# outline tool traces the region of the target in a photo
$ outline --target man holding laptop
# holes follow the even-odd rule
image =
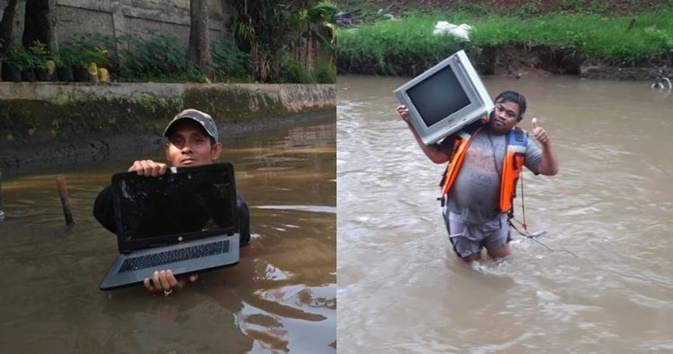
[[[222,151],[222,145],[218,140],[218,134],[216,124],[210,115],[194,109],[187,109],[175,116],[165,129],[164,135],[168,140],[165,146],[167,159],[172,167],[193,167],[211,164],[218,159]],[[153,293],[163,291],[165,295],[169,295],[173,290],[182,290],[186,283],[196,281],[198,276],[194,274],[187,276],[174,276],[170,269],[153,272],[153,277],[144,279],[144,285],[147,290]],[[94,215],[101,225],[112,232],[116,232],[115,216],[112,190],[110,185],[100,192],[94,204]],[[137,160],[129,167],[128,172],[135,172],[141,176],[155,177],[164,175],[169,167],[166,163],[162,163],[151,160]],[[236,204],[239,221],[240,245],[244,246],[250,243],[249,215],[247,204],[238,194]]]
[[[516,126],[522,119],[526,109],[526,101],[523,95],[512,91],[506,91],[499,94],[494,101],[494,111],[487,117],[469,124],[440,142],[426,145],[409,120],[409,111],[404,105],[398,106],[397,111],[410,128],[421,149],[431,161],[438,164],[450,162],[441,182],[443,214],[450,240],[457,255],[467,262],[481,259],[481,252],[484,247],[491,258],[503,258],[511,254],[508,214],[512,211],[512,202],[515,195],[516,183],[524,165],[535,174],[554,176],[558,171],[558,160],[547,132],[537,124],[536,118],[532,119],[532,134],[540,144],[541,148],[528,139],[528,134]]]

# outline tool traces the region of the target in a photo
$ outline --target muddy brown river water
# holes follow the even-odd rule
[[[552,249],[566,249],[572,253],[551,250],[513,233],[514,256],[502,263],[484,261],[473,267],[464,266],[453,254],[440,213],[437,184],[445,166],[432,164],[421,152],[408,129],[395,113],[396,102],[391,92],[406,79],[346,76],[338,78],[338,155],[338,336],[340,353],[602,353],[673,352],[673,241],[673,194],[671,152],[673,148],[673,97],[651,92],[647,82],[587,81],[572,77],[525,79],[485,78],[484,83],[492,96],[505,89],[518,90],[528,98],[528,111],[521,126],[529,130],[532,116],[550,133],[560,161],[560,172],[554,178],[524,174],[526,220],[531,231],[548,231],[538,239]],[[515,201],[516,218],[522,220],[521,195]]]
[[[288,129],[224,139],[224,153],[220,160],[234,163],[238,190],[250,205],[253,244],[243,251],[240,263],[236,266],[202,274],[198,282],[191,284],[181,293],[154,297],[138,286],[104,293],[97,286],[117,253],[116,237],[101,227],[92,216],[93,201],[114,172],[125,171],[134,159],[141,157],[163,160],[163,152],[140,156],[135,151],[120,151],[101,161],[60,170],[55,167],[43,172],[4,171],[2,187],[5,220],[0,223],[0,265],[4,270],[4,289],[0,294],[0,352],[7,353],[256,353],[281,352],[329,353],[336,351],[336,146],[335,119],[332,112],[321,120]],[[54,179],[59,173],[66,177],[75,226],[66,227]]]

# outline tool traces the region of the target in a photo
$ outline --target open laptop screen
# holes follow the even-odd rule
[[[236,192],[232,164],[223,163],[179,169],[159,177],[138,176],[135,172],[116,173],[111,180],[115,205],[116,219],[120,248],[134,249],[157,245],[174,243],[218,233],[232,234],[237,231]],[[122,243],[126,245],[131,247],[122,247]]]

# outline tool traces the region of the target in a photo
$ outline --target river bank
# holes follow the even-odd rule
[[[0,82],[0,168],[28,168],[36,166],[45,167],[84,160],[101,159],[112,151],[119,149],[136,150],[155,149],[163,143],[162,132],[167,122],[182,109],[195,108],[210,113],[217,122],[221,138],[267,130],[332,117],[336,108],[336,93],[334,85],[268,84],[160,84],[153,83],[102,85],[43,83],[18,83]]]
[[[486,12],[487,1],[449,2],[455,11],[421,8],[432,4],[431,0],[403,9],[399,6],[390,6],[381,10],[385,18],[341,26],[339,33],[338,73],[345,74],[415,76],[460,49],[465,49],[480,75],[501,75],[517,77],[555,75],[577,75],[583,78],[621,80],[652,80],[661,68],[670,77],[673,55],[673,23],[669,20],[673,13],[673,7],[663,4],[649,4],[649,12],[619,12],[612,2],[607,2],[603,12],[593,9],[558,7],[554,10],[533,7],[505,8],[504,2]]]

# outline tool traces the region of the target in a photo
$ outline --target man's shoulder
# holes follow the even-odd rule
[[[469,133],[467,134],[472,134],[479,129],[487,125],[488,124],[481,121],[482,120],[478,120],[476,121],[471,123],[466,125],[466,126],[461,129],[464,132]]]

